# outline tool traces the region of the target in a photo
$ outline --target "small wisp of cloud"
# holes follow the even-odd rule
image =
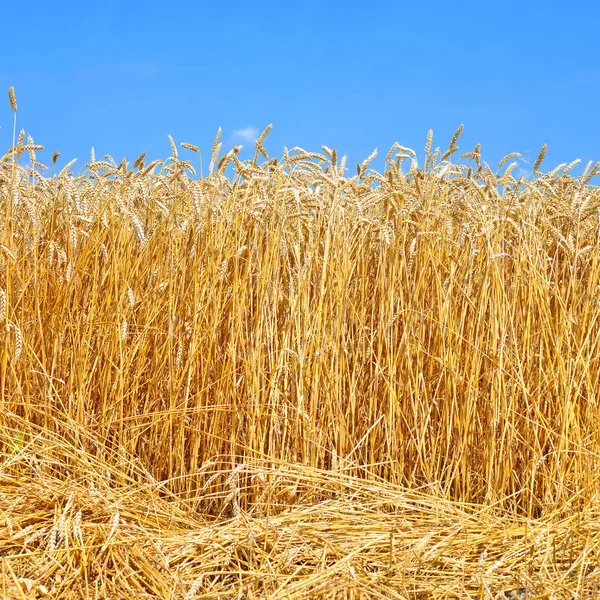
[[[253,126],[248,126],[237,130],[233,131],[232,137],[234,141],[243,141],[247,143],[253,143],[257,140],[259,135],[259,129]]]

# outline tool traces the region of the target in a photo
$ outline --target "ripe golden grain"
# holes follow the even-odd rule
[[[547,149],[547,143],[545,143],[542,148],[534,164],[533,169],[534,173],[537,173],[540,166],[545,156]]]
[[[438,160],[456,151],[460,127],[445,154],[433,149],[430,132],[424,158],[396,143],[385,156],[385,173],[368,168],[376,152],[357,164],[361,179],[342,179],[346,161],[325,145],[320,153],[285,149],[282,161],[241,160],[239,145],[220,158],[220,130],[213,146],[210,177],[196,181],[182,168],[155,169],[172,161],[145,163],[142,153],[131,172],[108,156],[74,176],[69,162],[57,178],[44,176],[41,167],[0,159],[0,180],[15,200],[13,213],[0,212],[0,433],[3,475],[0,479],[0,551],[7,559],[7,597],[20,597],[8,570],[38,581],[54,598],[97,593],[105,597],[165,596],[351,597],[358,588],[380,598],[416,591],[423,596],[508,596],[519,587],[518,568],[527,557],[527,585],[556,591],[578,589],[581,597],[594,597],[599,578],[588,564],[600,553],[598,439],[600,326],[599,189],[590,183],[600,165],[588,165],[580,178],[572,177],[575,162],[527,182],[514,180],[514,163],[497,176],[481,158],[481,147],[462,155],[477,162],[477,170]],[[36,152],[36,143],[20,141],[20,153]],[[235,182],[223,175],[228,165],[237,168]]]
[[[456,131],[450,143],[449,148],[454,148],[455,145],[464,128],[464,124],[461,124]]]
[[[219,128],[212,146],[211,159],[209,167],[209,173],[212,174],[216,162],[222,145],[219,141],[221,136],[222,131],[220,127]]]
[[[11,109],[15,112],[17,111],[17,103],[16,98],[15,91],[13,86],[10,86],[8,92]]]

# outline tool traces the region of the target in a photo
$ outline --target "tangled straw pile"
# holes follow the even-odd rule
[[[541,174],[542,150],[531,182],[514,177],[518,155],[508,155],[495,173],[476,149],[454,162],[460,128],[446,152],[433,148],[430,134],[422,167],[413,151],[395,144],[387,155],[383,175],[369,169],[370,156],[351,178],[334,150],[311,153],[298,148],[270,159],[263,144],[269,128],[258,139],[253,160],[239,161],[239,146],[222,156],[217,135],[207,177],[196,178],[193,163],[181,157],[173,139],[171,158],[146,164],[144,154],[133,164],[92,157],[82,175],[72,175],[72,163],[49,177],[35,155],[41,148],[22,132],[0,162],[0,545],[2,598],[407,598],[594,598],[600,594],[599,406],[600,348],[600,192],[590,183],[599,166],[589,165],[577,179],[569,174],[575,162]]]

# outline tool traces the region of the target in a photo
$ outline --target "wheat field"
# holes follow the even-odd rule
[[[482,598],[596,598],[600,593],[600,486],[598,481],[600,396],[600,191],[591,183],[600,166],[589,164],[577,178],[571,174],[578,161],[543,172],[545,145],[529,179],[515,176],[523,158],[511,153],[494,169],[482,159],[480,146],[462,155],[457,149],[461,126],[445,151],[427,137],[424,158],[396,143],[387,154],[382,174],[368,167],[376,152],[351,171],[335,149],[285,149],[281,158],[270,158],[263,144],[271,126],[257,139],[253,160],[239,160],[240,146],[222,154],[219,131],[212,148],[209,170],[201,175],[200,149],[171,139],[171,157],[148,163],[144,154],[131,164],[93,156],[76,175],[72,161],[60,170],[36,160],[43,148],[17,127],[17,98],[12,87],[8,95],[14,119],[12,145],[0,160],[0,540],[1,598],[274,598]]]

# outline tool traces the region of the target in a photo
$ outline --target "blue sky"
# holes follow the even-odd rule
[[[274,126],[265,146],[272,156],[281,156],[284,146],[318,150],[323,143],[347,155],[351,176],[356,164],[378,147],[380,156],[372,165],[382,169],[384,156],[395,141],[422,153],[429,128],[434,128],[434,144],[445,149],[457,126],[466,124],[458,146],[463,153],[481,142],[483,157],[495,170],[498,160],[509,151],[520,151],[533,163],[544,141],[549,144],[544,170],[574,159],[600,160],[600,52],[594,42],[600,17],[600,4],[590,1],[568,2],[530,0],[487,3],[479,1],[377,2],[239,2],[182,2],[64,1],[54,3],[31,1],[4,5],[0,42],[0,83],[5,100],[0,102],[0,149],[9,148],[13,120],[5,90],[14,85],[19,106],[18,125],[46,148],[45,161],[55,149],[61,152],[60,165],[78,157],[76,169],[88,160],[92,145],[98,158],[107,153],[133,161],[145,149],[150,159],[170,156],[168,136],[200,146],[207,164],[217,127],[222,127],[223,152],[240,142],[246,146],[240,158],[250,157],[253,137],[271,122]]]

